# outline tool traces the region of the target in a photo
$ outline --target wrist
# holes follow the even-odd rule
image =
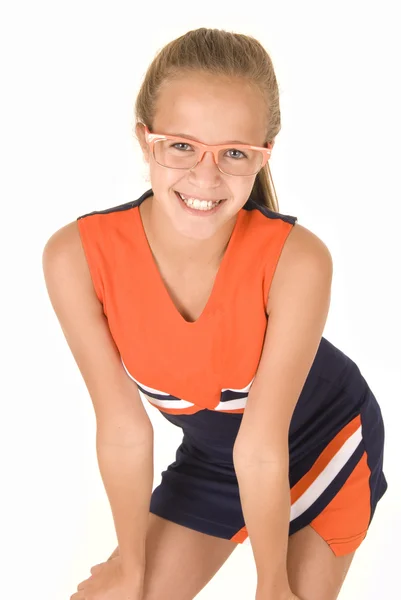
[[[145,570],[144,568],[138,567],[138,565],[133,565],[129,568],[123,569],[122,567],[122,575],[125,580],[134,586],[140,587],[142,584],[144,578]]]
[[[289,586],[276,587],[266,586],[258,586],[256,592],[255,600],[295,600],[296,598],[292,592]]]
[[[282,595],[278,594],[275,592],[268,594],[257,594],[255,598],[255,600],[299,600],[290,590]]]
[[[145,564],[137,560],[133,560],[129,561],[128,560],[122,561],[121,557],[118,556],[110,560],[118,560],[120,564],[120,571],[122,576],[125,581],[135,587],[141,587],[143,581],[145,570]]]

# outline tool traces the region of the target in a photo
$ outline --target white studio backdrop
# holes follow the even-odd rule
[[[144,74],[159,48],[192,28],[215,27],[256,36],[272,57],[281,93],[282,130],[278,135],[270,163],[281,213],[298,216],[298,222],[318,235],[330,249],[334,264],[331,308],[323,335],[356,362],[381,405],[386,428],[385,472],[390,488],[379,504],[368,535],[357,553],[341,593],[340,600],[373,600],[399,597],[398,542],[401,534],[399,458],[400,272],[400,90],[399,71],[400,44],[396,2],[289,2],[255,1],[240,5],[211,2],[134,5],[133,1],[96,2],[92,0],[62,2],[40,0],[2,5],[0,17],[1,83],[0,140],[2,370],[1,501],[2,560],[1,596],[8,599],[68,600],[93,565],[106,559],[117,545],[111,512],[98,469],[95,445],[95,418],[91,400],[48,299],[42,269],[42,250],[48,238],[59,228],[83,214],[134,200],[151,187],[146,165],[131,131],[135,98]],[[197,599],[210,600],[229,596],[231,600],[254,599],[256,573],[250,546],[239,546]],[[174,458],[181,434],[154,409],[146,406],[155,430],[155,488],[162,472]]]

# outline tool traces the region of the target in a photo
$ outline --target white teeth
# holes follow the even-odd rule
[[[218,205],[221,201],[221,200],[215,202],[209,201],[202,201],[198,199],[194,198],[189,198],[187,199],[183,197],[180,193],[178,193],[185,204],[190,207],[199,210],[209,210],[213,208]]]

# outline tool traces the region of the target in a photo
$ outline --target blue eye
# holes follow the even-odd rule
[[[243,157],[247,158],[245,154],[243,152],[236,149],[230,149],[232,150],[228,150],[228,152],[236,152],[240,154],[242,154]]]
[[[190,146],[189,144],[181,142],[177,143],[175,143],[170,146],[170,147],[174,147],[175,148],[177,146]]]

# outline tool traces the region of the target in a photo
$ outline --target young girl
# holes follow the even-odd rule
[[[97,419],[97,454],[116,529],[118,546],[109,559],[91,569],[91,577],[79,584],[70,600],[192,600],[215,574],[239,543],[250,540],[257,572],[256,600],[335,600],[356,552],[366,535],[378,502],[387,489],[383,466],[384,427],[378,402],[354,362],[322,336],[328,312],[333,266],[329,250],[321,240],[293,217],[279,212],[269,168],[269,158],[281,126],[278,88],[271,60],[259,41],[244,35],[203,28],[185,34],[162,49],[148,69],[136,102],[136,135],[150,169],[151,187],[135,201],[82,215],[52,235],[43,252],[43,266],[49,295],[65,336],[90,393]],[[184,431],[175,461],[162,474],[161,484],[153,490],[153,428],[142,401],[150,402],[169,421]]]

